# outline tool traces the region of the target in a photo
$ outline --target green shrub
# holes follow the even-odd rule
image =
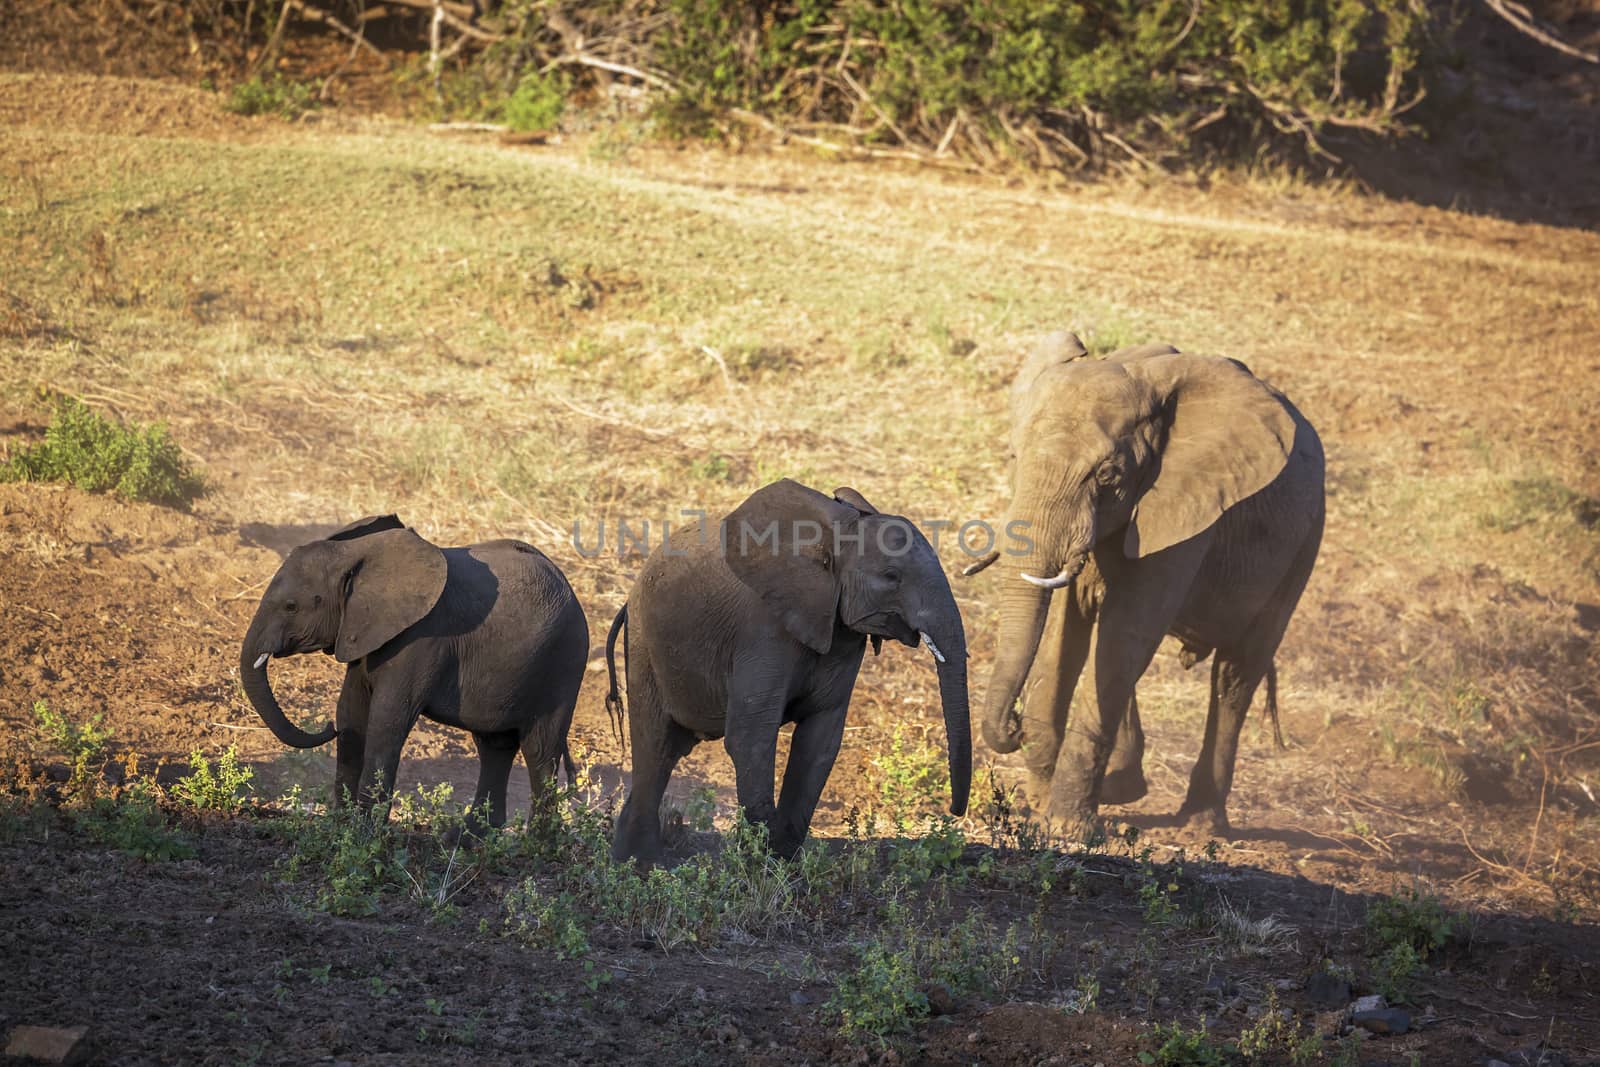
[[[193,470],[161,422],[148,426],[115,424],[74,397],[61,397],[43,442],[12,457],[0,470],[0,481],[64,481],[90,492],[114,492],[123,498],[183,508],[205,491],[204,479]]]
[[[1138,1059],[1140,1064],[1162,1067],[1227,1067],[1229,1060],[1226,1050],[1213,1044],[1204,1028],[1188,1031],[1175,1021],[1168,1028],[1158,1024],[1152,1027],[1148,1038],[1156,1047],[1139,1052]]]
[[[781,0],[754,6],[730,0],[644,0],[640,3],[563,9],[564,26],[554,29],[539,6],[509,6],[497,24],[508,38],[480,58],[484,80],[497,82],[542,125],[553,120],[570,87],[542,71],[568,59],[570,30],[608,42],[611,57],[645,72],[658,93],[653,120],[668,136],[707,136],[765,118],[812,129],[857,146],[961,155],[981,166],[1028,164],[1067,169],[1204,150],[1254,159],[1262,146],[1293,145],[1296,151],[1324,152],[1322,132],[1342,126],[1385,134],[1399,133],[1429,71],[1423,53],[1446,32],[1429,7],[1406,0],[1219,0],[1197,5],[1180,0],[1149,4],[1131,0],[910,0],[889,4],[857,0]],[[596,73],[568,66],[580,79]]]
[[[523,77],[504,104],[504,115],[507,125],[514,131],[536,131],[552,129],[556,126],[565,108],[568,83],[563,76],[532,72]]]
[[[97,841],[147,861],[167,861],[190,858],[195,855],[195,849],[185,837],[171,829],[157,803],[153,790],[146,783],[137,783],[117,798],[99,797],[77,815],[77,825]]]
[[[1456,933],[1461,920],[1449,913],[1437,898],[1413,887],[1405,892],[1373,902],[1368,909],[1365,922],[1365,934],[1376,986],[1389,999],[1400,1002],[1406,999],[1417,975],[1423,971],[1430,955],[1443,948]]]
[[[100,762],[104,757],[106,745],[112,735],[111,730],[99,727],[104,715],[98,713],[85,723],[76,724],[62,714],[51,709],[46,701],[40,700],[32,705],[36,723],[49,742],[65,754],[74,764]]]
[[[172,793],[178,800],[196,809],[235,812],[242,808],[253,777],[253,771],[248,767],[240,767],[235,746],[231,745],[219,758],[214,768],[201,751],[197,749],[190,754],[191,772],[173,785]]]
[[[236,85],[223,105],[226,110],[243,115],[275,114],[287,119],[293,119],[314,108],[317,103],[315,90],[310,85],[275,75],[267,79],[257,76]]]
[[[862,1033],[882,1037],[908,1029],[912,1021],[929,1015],[929,999],[921,990],[910,948],[893,949],[880,941],[872,941],[861,949],[858,965],[839,979],[827,1007],[841,1017],[841,1031],[847,1034]]]

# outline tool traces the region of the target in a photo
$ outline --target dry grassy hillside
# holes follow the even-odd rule
[[[1237,834],[1196,867],[1204,843],[1166,828],[1198,746],[1205,685],[1163,652],[1140,691],[1151,736],[1151,797],[1112,816],[1144,831],[1147,867],[1183,846],[1196,869],[1298,927],[1300,936],[1219,966],[1257,1003],[1359,925],[1349,894],[1420,885],[1455,909],[1483,915],[1485,954],[1465,957],[1432,1026],[1388,1049],[1449,1064],[1544,1037],[1573,1063],[1597,1055],[1596,976],[1580,951],[1600,914],[1600,466],[1593,429],[1600,402],[1600,236],[1284,185],[1028,187],[783,155],[663,149],[605,135],[536,149],[331,112],[302,125],[231,116],[201,90],[104,78],[1,75],[0,106],[0,459],[40,438],[57,391],[123,418],[165,421],[212,486],[189,514],[44,485],[0,486],[0,735],[9,761],[56,759],[32,723],[38,700],[78,721],[102,713],[116,751],[175,761],[237,745],[264,791],[332,780],[331,758],[283,754],[237,691],[236,647],[258,594],[289,547],[358,515],[390,510],[440,544],[509,535],[535,542],[568,570],[599,644],[641,558],[579,555],[571,528],[673,519],[686,506],[722,512],[774,477],[856,487],[877,505],[921,519],[997,519],[1007,503],[1003,392],[1020,354],[1038,332],[1070,326],[1097,352],[1148,339],[1237,358],[1287,392],[1320,430],[1329,454],[1329,520],[1322,556],[1279,657],[1287,753],[1249,727],[1230,808]],[[160,949],[180,974],[224,948],[199,931],[198,893],[232,901],[240,968],[335,951],[339,996],[359,1009],[305,1038],[284,1012],[319,1013],[323,986],[287,977],[241,1022],[201,1043],[219,1058],[511,1055],[516,1027],[493,1014],[473,1025],[485,1044],[410,1042],[415,1004],[493,975],[566,974],[571,968],[414,921],[428,952],[478,976],[416,970],[374,1016],[362,986],[411,949],[383,944],[379,923],[270,911],[287,892],[239,880],[263,863],[261,835],[211,827],[199,858],[168,866],[117,859],[133,897],[96,898],[95,862],[67,834],[6,836],[5,954],[34,968],[0,995],[0,1024],[95,1017],[93,1001],[54,1011],[50,986],[70,976],[70,899],[166,915],[93,936]],[[614,985],[526,1011],[595,1062],[650,1046],[632,999],[655,1003],[674,1044],[756,1059],[796,1047],[815,1060],[856,1054],[814,1035],[843,938],[814,951],[780,938],[665,959],[624,939],[605,948]],[[1102,912],[1138,926],[1132,858],[1087,878],[1095,893],[1050,903],[1076,954],[1036,966],[1027,993],[974,998],[916,1038],[922,1058],[963,1060],[969,1030],[1018,1063],[1074,1043],[1133,1053],[1138,1025],[1201,1015],[1209,970],[1191,960],[1156,994],[1115,976],[1117,934],[1086,963]],[[891,650],[866,663],[817,829],[828,838],[914,772],[921,745],[942,743],[933,675],[922,658]],[[468,739],[423,724],[413,736],[401,784],[472,781]],[[575,725],[602,798],[625,776],[591,673]],[[287,707],[320,723],[338,691],[332,663],[293,661],[274,676]],[[731,817],[732,771],[719,745],[704,745],[673,779],[679,804],[715,791],[719,827]],[[958,583],[980,689],[993,651],[995,583],[981,576]],[[1092,971],[1113,989],[1095,1015],[1014,1014]],[[120,1017],[129,1062],[184,1059],[182,1037]],[[498,915],[487,877],[462,906]],[[989,841],[996,813],[970,818],[967,839]],[[165,1011],[182,1015],[188,979],[173,979]],[[773,1003],[740,1015],[747,982]],[[978,895],[1004,921],[1027,908]],[[50,906],[54,935],[23,917]],[[298,948],[273,947],[287,920]]]

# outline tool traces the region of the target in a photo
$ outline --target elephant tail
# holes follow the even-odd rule
[[[609,682],[609,686],[605,699],[605,705],[614,735],[626,756],[626,743],[624,725],[625,707],[619,686],[616,665],[615,647],[619,633],[625,630],[628,606],[624,604],[615,617],[609,631],[606,643],[606,658]]]
[[[1277,697],[1277,680],[1275,662],[1269,663],[1266,675],[1266,695],[1265,712],[1271,722],[1276,748],[1280,750],[1286,750],[1287,746],[1284,740],[1280,725]]]

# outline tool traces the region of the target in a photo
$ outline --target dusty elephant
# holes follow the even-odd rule
[[[607,703],[623,714],[616,683],[615,644],[620,629],[626,633],[627,719],[633,754],[633,782],[615,829],[613,856],[653,861],[662,853],[659,806],[674,765],[699,741],[723,738],[735,768],[738,800],[749,821],[767,826],[771,846],[778,855],[792,856],[803,842],[840,745],[853,686],[869,639],[876,650],[884,638],[927,647],[936,661],[946,730],[954,815],[966,812],[971,756],[966,664],[967,648],[961,618],[939,560],[926,538],[905,518],[881,514],[855,491],[844,487],[830,497],[786,479],[759,489],[716,527],[680,529],[650,557],[612,626],[606,649],[612,685]],[[779,728],[796,723],[778,802],[772,803]]]
[[[508,776],[519,749],[524,756],[536,797],[542,797],[560,759],[568,759],[566,738],[587,659],[588,633],[585,615],[562,572],[536,548],[505,539],[456,548],[438,548],[388,515],[367,518],[291,552],[266,589],[241,647],[240,672],[245,694],[266,724],[284,744],[308,749],[338,737],[335,804],[354,798],[365,809],[392,793],[403,744],[419,715],[472,732],[481,768],[468,826],[504,823]],[[266,670],[267,659],[317,651],[331,654],[347,666],[334,722],[313,735],[290,723],[271,691]]]
[[[1187,665],[1214,653],[1204,739],[1179,816],[1208,821],[1213,832],[1228,832],[1226,808],[1241,726],[1258,684],[1272,672],[1274,655],[1317,557],[1324,521],[1324,457],[1316,432],[1294,405],[1235,360],[1186,355],[1167,345],[1143,345],[1093,361],[1074,335],[1053,334],[1027,359],[1012,389],[1014,488],[1008,519],[1026,526],[1032,550],[1004,556],[1000,631],[981,730],[988,746],[1004,754],[1026,744],[1024,760],[1053,817],[1078,830],[1090,825],[1103,798],[1126,802],[1143,794],[1142,735],[1133,690],[1165,634],[1179,638]],[[1069,721],[1067,709],[1092,648],[1095,689],[1088,714]],[[1019,718],[1015,706],[1036,667],[1037,671]]]

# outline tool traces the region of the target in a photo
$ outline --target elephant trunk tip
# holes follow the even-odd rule
[[[986,718],[982,725],[982,735],[987,746],[993,751],[999,754],[1008,754],[1020,748],[1022,740],[1020,726],[1014,714],[1004,716],[1005,721],[997,724]]]

